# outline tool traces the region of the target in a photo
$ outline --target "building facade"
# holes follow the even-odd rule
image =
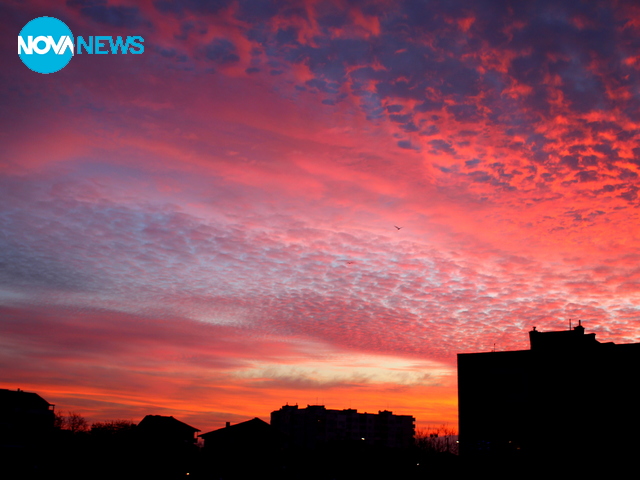
[[[321,405],[309,405],[305,408],[287,405],[271,413],[271,425],[283,434],[285,441],[289,446],[311,450],[325,446],[343,444],[360,444],[385,448],[406,448],[413,445],[415,430],[415,418],[408,415],[395,415],[388,410],[380,411],[376,414],[368,413],[358,413],[356,409],[330,410]]]
[[[637,406],[636,376],[640,365],[640,344],[599,343],[593,334],[584,334],[584,327],[580,324],[568,331],[540,332],[534,327],[530,334],[530,350],[458,354],[459,434],[461,456],[538,459],[569,458],[592,462],[598,459],[622,459],[636,454],[639,444],[637,432],[640,422]]]

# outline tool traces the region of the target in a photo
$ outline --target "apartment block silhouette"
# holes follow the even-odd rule
[[[330,410],[321,405],[309,405],[305,408],[287,405],[271,413],[271,425],[284,435],[285,440],[289,446],[307,449],[314,449],[333,444],[359,444],[387,448],[406,448],[413,445],[415,429],[415,418],[408,415],[395,415],[390,411],[380,411],[376,414],[368,413],[358,413],[356,409]]]
[[[458,354],[459,424],[460,453],[462,457],[542,459],[563,459],[569,462],[623,461],[636,455],[639,447],[638,375],[640,364],[640,344],[599,343],[594,333],[586,334],[580,324],[572,329],[564,331],[542,332],[534,328],[529,334],[530,350]]]

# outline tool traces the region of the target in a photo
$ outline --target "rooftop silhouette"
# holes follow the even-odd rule
[[[314,449],[330,443],[337,443],[356,442],[388,448],[405,448],[413,445],[415,429],[415,418],[408,415],[395,415],[389,410],[380,411],[376,414],[368,413],[358,413],[356,409],[330,410],[321,405],[308,405],[305,409],[296,406],[285,405],[281,409],[271,413],[271,425],[285,436],[288,444],[299,448]]]
[[[636,395],[635,377],[640,360],[640,344],[616,344],[612,342],[602,343],[595,339],[595,333],[586,334],[580,322],[575,328],[564,331],[542,332],[535,327],[529,332],[530,350],[458,354],[458,380],[460,453],[462,457],[542,459],[570,459],[577,462],[628,458],[638,447],[637,429],[640,425],[640,418],[635,401]],[[602,441],[603,436],[610,440]]]

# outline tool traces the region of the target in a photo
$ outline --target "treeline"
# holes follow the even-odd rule
[[[54,421],[54,428],[60,430],[70,432],[74,434],[87,433],[100,436],[111,435],[125,435],[135,429],[136,423],[131,420],[118,419],[101,422],[95,422],[90,425],[88,421],[79,413],[69,411],[66,415],[60,412],[55,412]]]

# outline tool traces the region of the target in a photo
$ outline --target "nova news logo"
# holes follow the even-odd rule
[[[73,33],[64,22],[52,17],[39,17],[28,22],[19,33],[18,40],[18,54],[25,65],[34,72],[45,74],[57,72],[66,66],[75,54],[109,54],[126,53],[139,54],[144,52],[144,38],[140,36],[129,36],[124,39],[120,36],[116,37],[108,36],[90,36],[85,39],[81,36],[77,37],[75,43]]]

